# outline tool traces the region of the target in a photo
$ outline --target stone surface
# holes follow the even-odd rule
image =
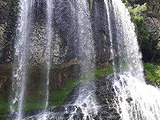
[[[55,6],[53,14],[53,28],[54,34],[53,32],[54,37],[52,41],[52,71],[51,76],[52,78],[51,83],[55,83],[57,76],[56,74],[58,70],[58,73],[64,81],[70,78],[74,79],[80,77],[80,68],[86,65],[82,60],[81,56],[79,56],[79,47],[80,41],[78,34],[78,26],[77,28],[78,22],[77,23],[78,17],[76,13],[78,13],[79,7],[76,1],[72,0],[55,0]],[[30,68],[34,71],[33,68],[38,72],[37,68],[44,68],[44,73],[46,69],[45,65],[48,57],[47,50],[47,46],[46,13],[46,6],[45,1],[41,0],[37,0],[35,4],[32,15],[31,26],[30,34],[28,38],[28,47],[29,51],[28,62]],[[17,0],[14,1],[10,0],[2,0],[0,3],[0,13],[3,13],[0,17],[0,60],[2,63],[13,64],[14,60],[14,42],[16,39],[16,32],[18,7]],[[96,56],[96,63],[102,63],[110,60],[110,43],[108,39],[108,34],[106,12],[104,1],[94,0],[93,7],[88,15],[92,24],[94,42],[95,46]],[[36,80],[30,76],[28,81],[35,83],[38,79]],[[11,73],[9,77],[11,82],[12,77]],[[83,29],[88,29],[85,25]],[[83,33],[86,35],[89,33]]]
[[[144,51],[146,50],[142,51],[142,53],[146,53],[146,54],[143,55],[146,57],[147,57],[147,56],[151,58],[151,61],[153,61],[153,59],[158,58],[156,59],[160,59],[160,49],[158,49],[157,44],[160,43],[159,38],[160,40],[160,1],[158,0],[152,0],[154,1],[147,0],[147,12],[148,13],[144,14],[144,23],[146,27],[151,34],[150,39],[152,42],[152,46],[154,47],[149,49],[152,49],[147,53]],[[149,52],[151,52],[152,56],[150,56]]]

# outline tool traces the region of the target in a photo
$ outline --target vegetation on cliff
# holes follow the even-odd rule
[[[134,22],[136,30],[135,31],[137,34],[138,40],[143,56],[144,66],[146,79],[153,82],[160,82],[160,18],[159,14],[160,10],[156,8],[159,7],[160,3],[158,1],[154,0],[152,2],[145,0],[140,0],[142,1],[136,0],[123,0],[123,1],[126,5],[127,6],[131,16],[131,20]],[[155,10],[155,8],[156,9],[156,13]],[[156,2],[157,4],[154,3]]]
[[[150,1],[142,0],[141,1],[137,0],[124,0],[125,3],[128,8],[129,12],[130,12],[131,18],[135,25],[137,35],[139,44],[143,55],[143,61],[146,62],[159,62],[160,58],[160,19],[159,14],[160,10],[158,8],[160,3],[157,1],[156,0],[152,0],[154,1],[150,3]],[[153,4],[155,3],[155,1],[157,2],[157,4]],[[155,10],[156,9],[156,12]]]

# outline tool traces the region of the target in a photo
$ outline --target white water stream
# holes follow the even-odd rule
[[[142,59],[141,61],[142,56],[139,50],[138,42],[137,41],[137,37],[134,31],[135,31],[134,25],[131,21],[131,18],[127,9],[121,0],[112,0],[113,7],[114,9],[117,32],[118,51],[119,59],[120,72],[117,76],[114,83],[114,87],[116,94],[118,98],[119,105],[117,106],[117,110],[120,114],[122,120],[159,120],[160,118],[160,90],[157,88],[146,84],[145,81],[143,70]]]
[[[91,20],[91,17],[89,9],[89,5],[87,1],[88,0],[77,0],[78,11],[77,15],[78,17],[77,25],[78,23],[78,29],[79,47],[79,52],[81,57],[82,65],[83,63],[81,70],[82,77],[88,77],[88,73],[92,79],[94,79],[94,75],[92,72],[95,68],[95,59],[94,42],[92,28],[90,18]],[[79,91],[79,95],[77,99],[74,104],[75,106],[80,107],[84,116],[83,117],[84,120],[88,120],[87,119],[91,120],[93,119],[92,116],[97,115],[98,111],[98,107],[96,104],[95,91],[88,91],[90,90],[86,87],[88,86],[82,86]],[[76,113],[76,110],[75,110],[69,120],[73,120],[74,112]],[[94,87],[94,82],[93,85]]]
[[[47,62],[46,60],[47,66],[47,70],[46,81],[46,85],[45,100],[45,107],[44,112],[43,110],[41,114],[43,114],[36,119],[40,120],[47,120],[48,113],[47,108],[49,104],[49,88],[50,76],[50,72],[52,60],[51,50],[52,46],[53,34],[53,30],[52,26],[53,18],[52,20],[53,14],[53,8],[54,10],[53,0],[46,0],[46,4],[47,6],[46,10],[47,20],[46,29],[47,27],[47,41],[48,39],[47,44]]]
[[[53,32],[52,25],[53,19],[52,18],[54,5],[53,7],[53,2],[54,1],[50,0],[45,1],[47,2],[47,27],[46,25],[47,29],[47,34],[48,38],[47,47],[48,51],[47,54],[48,52],[47,67],[47,85],[46,89],[47,87],[46,92],[46,103],[45,108],[49,107],[48,106],[49,94],[49,83],[50,75],[51,61],[51,47],[52,43],[51,45],[53,37]]]
[[[13,73],[13,81],[12,88],[14,92],[14,98],[12,101],[11,106],[10,108],[12,112],[15,112],[16,110],[16,106],[18,103],[18,108],[16,114],[16,118],[17,120],[21,120],[23,116],[22,112],[23,108],[24,99],[24,95],[26,87],[27,73],[27,65],[28,67],[27,60],[27,41],[29,33],[30,27],[30,20],[32,11],[32,7],[34,4],[34,0],[20,0],[19,3],[19,7],[20,9],[18,21],[17,34],[17,39],[15,43],[15,53],[14,60],[15,58]]]

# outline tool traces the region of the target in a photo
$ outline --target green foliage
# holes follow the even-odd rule
[[[130,6],[128,6],[128,10],[129,10],[131,16],[131,20],[136,23],[138,27],[142,27],[144,22],[144,19],[142,15],[143,12],[147,11],[147,7],[146,3],[142,5],[137,4],[139,5],[135,4],[137,5],[134,5],[134,7]]]
[[[146,78],[147,80],[155,82],[160,82],[160,65],[159,65],[155,63],[145,63],[144,65]]]
[[[148,28],[151,26],[148,26],[149,24],[144,21],[144,15],[147,16],[148,15],[145,15],[147,12],[147,5],[146,3],[142,5],[136,4],[135,4],[131,6],[131,4],[127,4],[129,2],[126,2],[126,7],[127,6],[131,16],[131,19],[134,23],[136,29],[135,30],[136,34],[137,33],[138,40],[141,50],[143,54],[143,58],[145,59],[142,59],[146,62],[147,60],[147,62],[158,61],[159,57],[158,53],[158,49],[160,49],[160,41],[157,36],[159,31],[159,27],[157,26],[156,25],[154,31],[150,31],[152,30]],[[152,26],[154,27],[153,24]],[[143,23],[145,22],[145,24]],[[146,17],[145,18],[147,19]]]
[[[122,0],[123,3],[127,3],[127,0]]]
[[[13,1],[14,7],[14,9],[13,9],[15,13],[18,13],[18,5],[17,1]]]
[[[130,6],[128,6],[128,10],[129,10],[131,16],[131,20],[135,23],[136,31],[138,36],[138,40],[141,46],[142,43],[143,44],[144,41],[148,41],[150,37],[150,34],[148,30],[147,30],[145,25],[144,24],[144,19],[142,15],[142,13],[146,12],[147,10],[147,5],[146,3],[142,5],[136,4],[135,3],[134,7]]]

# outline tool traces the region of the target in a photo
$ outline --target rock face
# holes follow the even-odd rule
[[[88,117],[88,120],[90,119],[97,120],[101,119],[104,120],[120,120],[120,117],[116,110],[116,103],[115,105],[116,99],[115,94],[112,85],[113,80],[112,76],[108,76],[103,78],[79,83],[68,96],[65,100],[64,103],[56,107],[48,109],[47,117],[49,120],[51,119],[63,120],[67,120],[70,118],[72,118],[74,120],[79,120],[83,119],[86,113],[84,113],[88,110],[86,109],[90,109],[90,104],[86,103],[85,102],[77,105],[76,102],[77,98],[78,99],[80,91],[81,92],[83,92],[83,94],[81,94],[83,99],[86,99],[91,93],[90,94],[91,90],[95,95],[96,99],[96,103],[95,103],[98,109],[98,113],[95,115],[91,113],[90,114]],[[34,115],[31,117],[26,118],[26,120],[28,120],[32,119],[37,120],[42,114],[35,115],[36,113],[35,111],[31,111],[28,113],[26,113],[26,116],[29,116]],[[84,108],[86,111],[84,112],[83,113]],[[41,111],[37,111],[38,114]]]
[[[143,52],[145,57],[147,57],[147,56],[151,58],[151,61],[154,61],[152,60],[156,58],[159,59],[160,57],[160,49],[157,47],[159,42],[160,36],[160,30],[159,32],[160,24],[160,1],[158,0],[152,0],[154,1],[147,0],[147,12],[144,16],[144,21],[145,25],[150,33],[151,33],[151,37],[150,38],[152,42],[153,40],[152,44],[153,48],[151,48],[150,52],[152,53],[148,54],[144,51],[146,50],[142,51]],[[149,55],[151,54],[152,56]]]
[[[0,37],[0,63],[3,63],[3,64],[0,65],[1,70],[0,71],[0,91],[1,93],[4,92],[8,94],[8,92],[7,92],[9,88],[11,81],[12,68],[11,61],[13,58],[13,53],[12,55],[13,50],[13,46],[15,35],[16,24],[17,18],[17,1],[7,0],[1,0],[0,3]],[[5,62],[7,63],[4,64],[4,62]]]
[[[79,11],[79,7],[76,1],[72,0],[66,0],[58,1],[60,0],[55,0],[54,6],[53,19],[53,25],[54,37],[52,41],[52,69],[51,78],[54,78],[50,81],[54,84],[55,80],[56,82],[56,77],[55,73],[57,73],[64,81],[70,78],[74,79],[80,77],[80,68],[86,64],[81,61],[83,58],[79,54],[79,45],[81,40],[78,34],[78,18],[77,14]],[[28,43],[29,55],[28,57],[31,70],[30,71],[37,71],[39,67],[44,67],[46,63],[47,57],[47,42],[46,37],[47,39],[46,20],[46,4],[44,0],[36,0],[35,2],[34,9],[32,15],[30,35],[28,39]],[[14,0],[2,0],[0,3],[0,13],[3,13],[0,17],[0,60],[2,63],[6,63],[10,64],[14,62],[14,42],[16,38],[16,29],[18,21],[17,22],[18,16],[18,0],[12,1]],[[106,13],[106,9],[103,1],[98,0],[94,0],[92,8],[90,9],[90,13],[86,15],[90,19],[92,30],[88,30],[93,32],[93,36],[95,48],[96,58],[96,64],[102,63],[110,60],[110,42],[109,40]],[[33,83],[36,83],[36,79],[29,77]],[[91,3],[88,0],[88,10]],[[88,35],[88,33],[84,33],[84,37]],[[85,25],[83,29],[88,29]],[[12,66],[11,64],[10,70],[12,70]],[[9,78],[12,78],[11,73]],[[7,87],[10,88],[10,86]]]
[[[15,35],[15,31],[16,21],[17,20],[16,17],[17,10],[16,6],[17,2],[16,1],[14,2],[10,0],[1,0],[0,3],[0,14],[1,12],[0,21],[0,59],[1,63],[3,61],[10,61],[12,58],[13,43]]]
[[[148,15],[149,13],[151,17],[152,16],[156,18],[159,18],[160,16],[160,1],[159,0],[155,0],[151,1],[150,0],[146,0],[148,5]]]
[[[55,64],[61,64],[65,62],[69,62],[72,59],[77,59],[78,50],[79,42],[79,37],[77,34],[77,21],[78,17],[77,17],[76,13],[78,13],[78,7],[77,2],[70,0],[60,1],[56,0],[54,4],[55,5],[53,17],[53,31],[55,31],[55,36],[52,43],[53,45],[53,60]],[[14,41],[16,38],[15,34],[17,23],[18,7],[18,0],[14,2],[7,0],[2,0],[0,3],[0,13],[2,13],[0,20],[0,44],[1,54],[6,57],[0,59],[2,62],[9,61],[13,59],[13,51]],[[45,62],[46,49],[45,44],[46,46],[46,27],[45,29],[46,23],[46,3],[42,0],[40,0],[35,2],[34,8],[32,16],[33,19],[31,20],[32,24],[30,39],[28,37],[30,53],[31,57],[30,56],[31,63],[35,64],[39,64]],[[97,57],[96,61],[99,62],[104,60],[109,60],[109,52],[110,52],[109,48],[110,44],[108,39],[107,27],[106,22],[107,24],[106,11],[105,6],[103,1],[95,0],[93,2],[92,10],[90,8],[90,17],[92,25],[95,45],[96,45]],[[88,5],[90,4],[88,1]]]

